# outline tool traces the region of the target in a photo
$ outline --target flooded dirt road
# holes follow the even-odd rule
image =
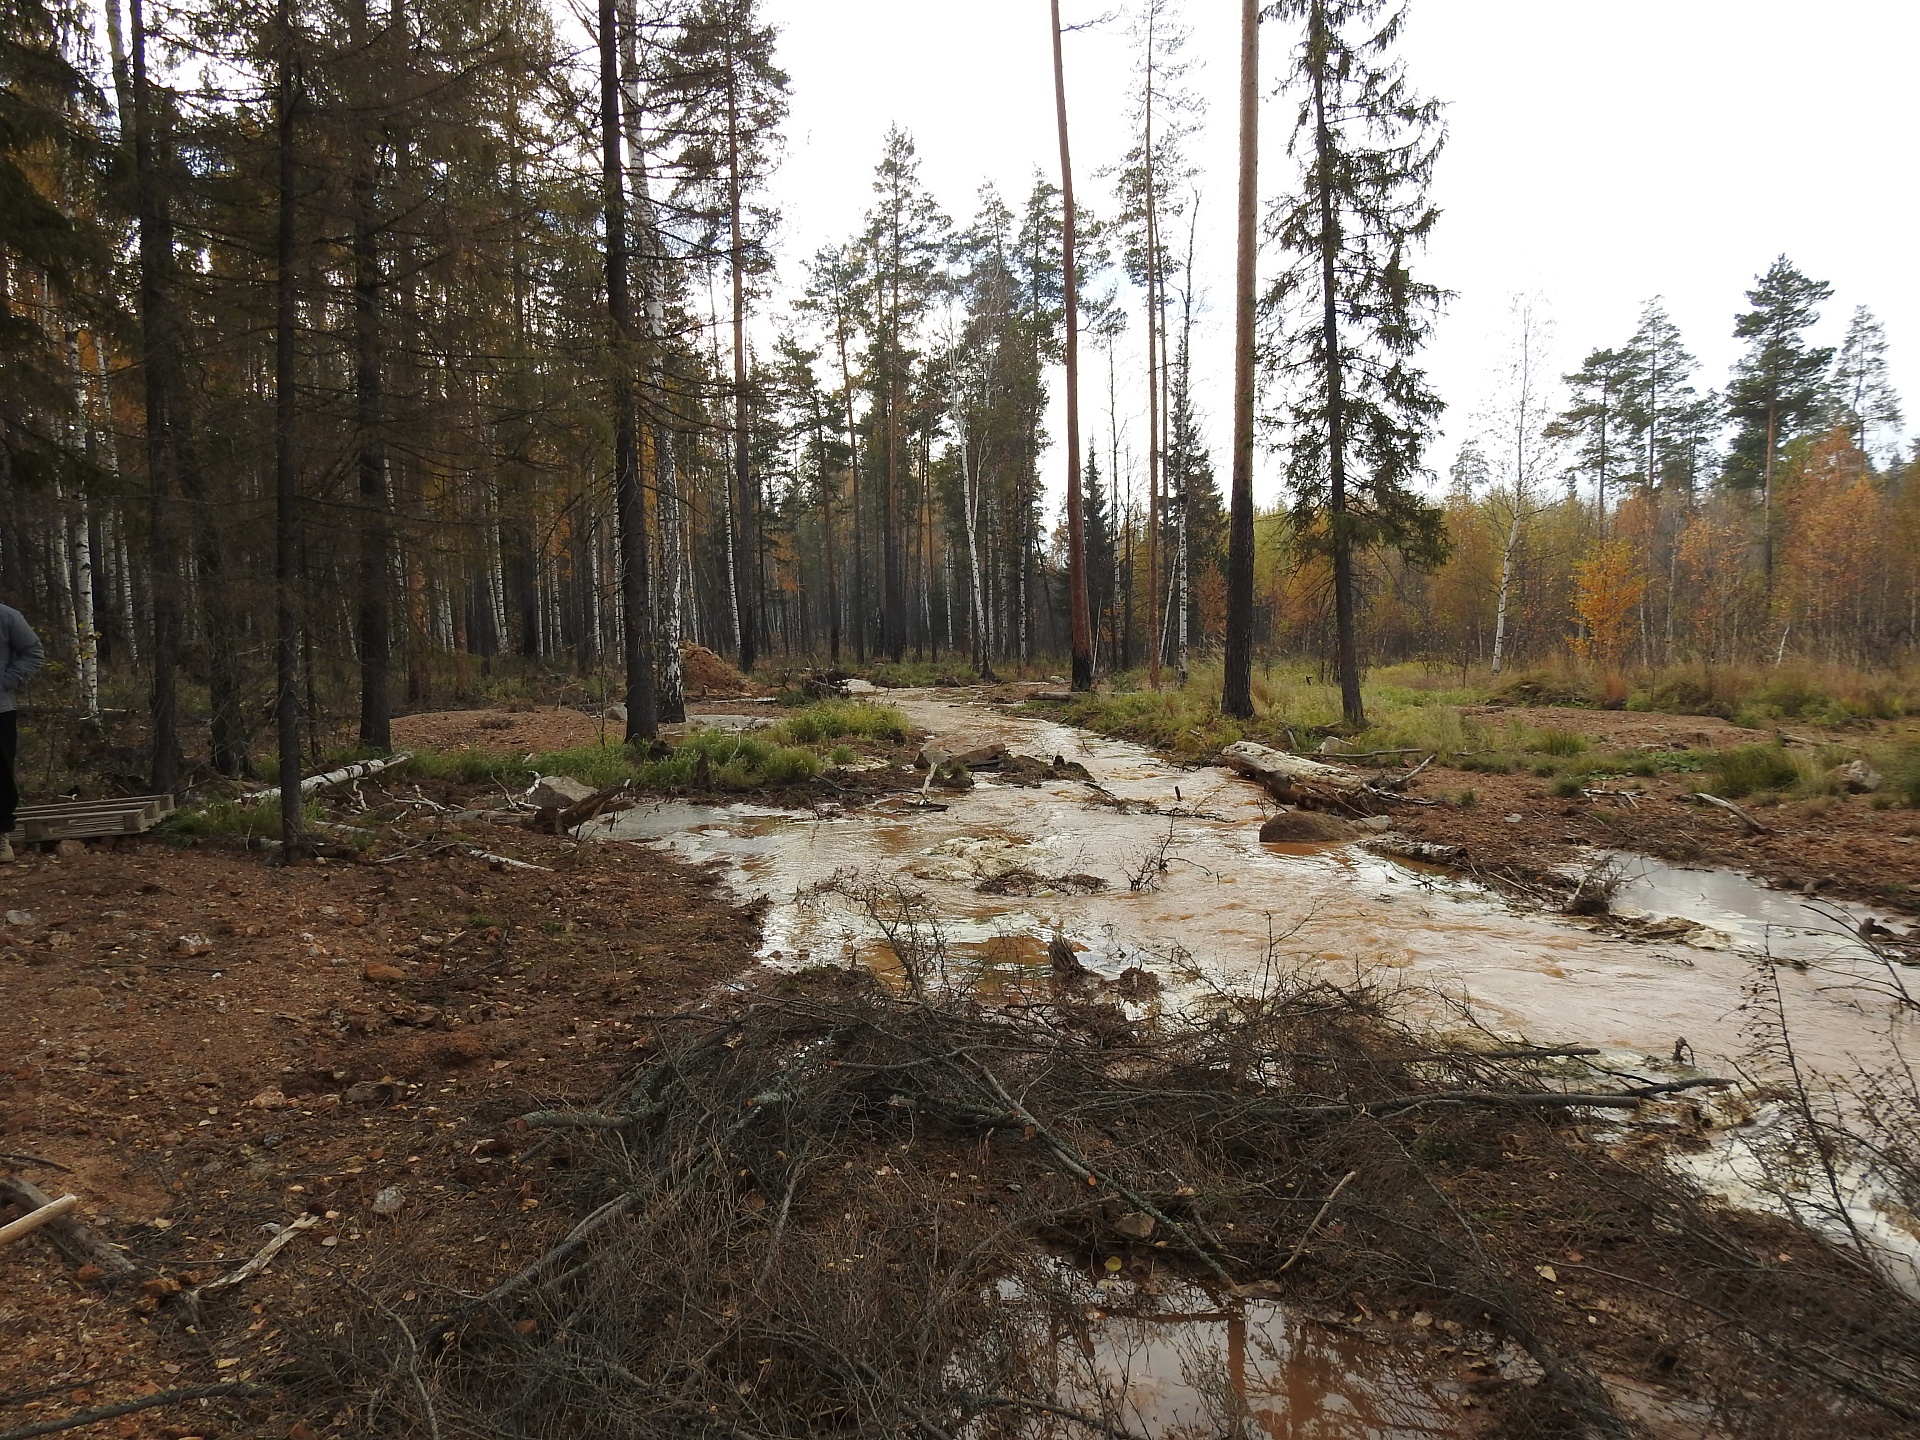
[[[1802,1057],[1821,1068],[1847,1069],[1849,1057],[1873,1058],[1909,1026],[1886,996],[1888,975],[1844,929],[1844,911],[1827,918],[1726,872],[1687,872],[1636,860],[1630,865],[1621,905],[1696,922],[1678,938],[1634,940],[1560,918],[1518,912],[1484,889],[1375,855],[1360,845],[1262,845],[1257,830],[1274,805],[1260,788],[1221,769],[1181,770],[1137,746],[929,691],[889,696],[939,747],[955,753],[997,740],[1016,754],[1083,765],[1093,783],[1065,775],[1028,787],[999,782],[984,770],[968,793],[930,792],[942,809],[889,804],[820,814],[670,803],[631,810],[609,829],[612,836],[657,842],[692,860],[724,862],[737,893],[768,899],[763,959],[777,965],[837,964],[884,949],[870,916],[829,882],[892,882],[926,895],[950,951],[982,968],[983,980],[1031,978],[1051,936],[1064,935],[1090,969],[1111,978],[1133,964],[1155,971],[1175,995],[1190,968],[1225,987],[1255,983],[1264,964],[1309,965],[1349,978],[1357,971],[1469,1002],[1481,1024],[1542,1043],[1593,1045],[1638,1056],[1670,1057],[1683,1039],[1703,1068],[1734,1063],[1751,1045],[1744,987],[1763,951],[1809,966],[1781,972]]]

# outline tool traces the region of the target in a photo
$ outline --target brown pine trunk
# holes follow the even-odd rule
[[[631,376],[632,357],[618,63],[616,0],[602,0],[599,6],[606,278],[613,355],[610,367],[615,419],[614,499],[620,542],[620,580],[623,626],[623,656],[626,671],[627,743],[652,742],[658,730],[651,618],[648,591],[649,544],[644,497],[638,474],[637,418]]]
[[[277,185],[275,361],[275,461],[276,713],[283,859],[290,862],[303,856],[306,849],[302,803],[299,685],[299,631],[295,594],[300,556],[295,455],[294,327],[296,322],[294,259],[295,219],[295,108],[297,92],[290,0],[279,0],[277,23],[280,53],[277,101]]]
[[[1072,688],[1077,691],[1091,691],[1093,676],[1085,570],[1085,550],[1078,398],[1078,336],[1075,210],[1067,112],[1059,0],[1052,0],[1053,56],[1063,201],[1063,285],[1065,316],[1065,383],[1068,477],[1067,496],[1069,551],[1068,575],[1072,657]]]
[[[1259,0],[1241,0],[1240,134],[1235,293],[1235,341],[1232,463],[1227,603],[1222,712],[1238,718],[1253,718],[1250,688],[1254,552],[1252,477],[1254,460],[1255,320],[1257,181]]]

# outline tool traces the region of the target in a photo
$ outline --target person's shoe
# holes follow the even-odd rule
[[[15,862],[15,855],[9,838],[0,835],[0,864],[9,864]]]

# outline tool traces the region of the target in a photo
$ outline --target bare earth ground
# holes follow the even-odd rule
[[[1395,813],[1395,827],[1417,838],[1465,847],[1477,868],[1490,872],[1509,866],[1521,873],[1574,860],[1584,845],[1648,853],[1677,864],[1734,868],[1779,885],[1920,913],[1920,812],[1902,807],[1874,810],[1867,796],[1826,797],[1769,804],[1739,802],[1768,832],[1754,834],[1734,816],[1682,799],[1702,778],[1684,773],[1594,780],[1590,789],[1632,794],[1563,798],[1551,794],[1552,780],[1521,771],[1503,775],[1455,770],[1437,762],[1412,784],[1411,795],[1456,803]],[[1515,714],[1531,726],[1564,728],[1588,736],[1597,746],[1719,749],[1764,742],[1775,737],[1710,717],[1643,714],[1554,707],[1512,711],[1474,706],[1463,713],[1492,721]],[[1813,726],[1794,724],[1781,733],[1791,746],[1813,746],[1831,738],[1860,739],[1858,732],[1830,738]],[[1464,792],[1472,792],[1473,804],[1457,804]]]
[[[279,870],[244,849],[143,842],[28,859],[0,877],[0,1168],[83,1198],[82,1216],[141,1263],[147,1286],[109,1288],[35,1237],[0,1250],[0,1431],[159,1390],[286,1373],[336,1316],[365,1311],[379,1282],[401,1277],[476,1294],[541,1254],[593,1203],[567,1168],[565,1146],[524,1167],[511,1162],[533,1139],[514,1118],[534,1108],[588,1104],[654,1044],[655,1017],[683,1009],[744,968],[758,943],[758,920],[723,901],[710,878],[637,846],[574,842],[488,826],[475,843],[551,869],[518,870],[455,854],[424,854],[388,865],[324,863]],[[1551,797],[1538,777],[1433,771],[1417,780],[1415,794],[1445,800],[1470,787],[1478,802],[1413,811],[1402,829],[1469,848],[1480,866],[1539,866],[1586,844],[1616,845],[1795,881],[1824,879],[1835,892],[1894,898],[1914,877],[1914,812],[1869,810],[1862,800],[1759,810],[1774,834],[1747,841],[1736,821],[1677,803],[1688,776],[1602,782],[1639,791],[1638,806]],[[1477,1200],[1518,1217],[1509,1261],[1518,1275],[1544,1260],[1577,1268],[1549,1300],[1606,1372],[1637,1376],[1663,1354],[1665,1319],[1618,1323],[1637,1292],[1582,1260],[1604,1246],[1611,1271],[1653,1267],[1658,1256],[1546,1171],[1516,1128]],[[355,1421],[294,1393],[161,1407],[73,1433],[133,1437],[346,1435]],[[519,754],[597,740],[599,722],[575,711],[513,711],[413,717],[395,724],[401,744],[471,745]],[[1739,745],[1757,737],[1716,720],[1535,709],[1526,722],[1579,729],[1605,744]],[[173,1293],[229,1271],[300,1214],[317,1218],[262,1274],[208,1301],[196,1322]],[[1772,1221],[1729,1216],[1728,1230],[1787,1264],[1789,1235]],[[1390,1306],[1394,1330],[1415,1304],[1377,1294],[1347,1297],[1357,1317]],[[1470,1357],[1443,1346],[1433,1354],[1479,1385]]]
[[[647,1014],[677,1010],[743,966],[757,944],[757,920],[721,901],[708,877],[640,848],[503,832],[491,843],[553,870],[508,870],[451,854],[381,866],[325,863],[280,870],[243,851],[148,842],[29,859],[0,873],[0,910],[17,912],[0,932],[0,1161],[52,1193],[79,1193],[85,1218],[160,1278],[146,1292],[102,1289],[34,1236],[0,1251],[0,1430],[160,1389],[247,1378],[276,1366],[293,1320],[326,1314],[364,1276],[395,1270],[480,1289],[525,1263],[573,1220],[569,1203],[543,1210],[548,1172],[505,1163],[529,1141],[510,1119],[542,1104],[590,1102],[648,1040]],[[124,1436],[307,1435],[328,1424],[265,1400],[149,1410],[80,1433]],[[303,1212],[321,1217],[260,1276],[208,1302],[203,1329],[189,1330],[166,1289],[213,1279]],[[397,1216],[375,1216],[372,1201],[388,1186],[399,1190]]]

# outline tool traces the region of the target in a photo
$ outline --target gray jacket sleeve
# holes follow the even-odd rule
[[[43,665],[44,653],[41,641],[19,613],[9,610],[0,613],[0,621],[5,623],[7,647],[11,655],[10,661],[0,676],[0,692],[13,694]]]

